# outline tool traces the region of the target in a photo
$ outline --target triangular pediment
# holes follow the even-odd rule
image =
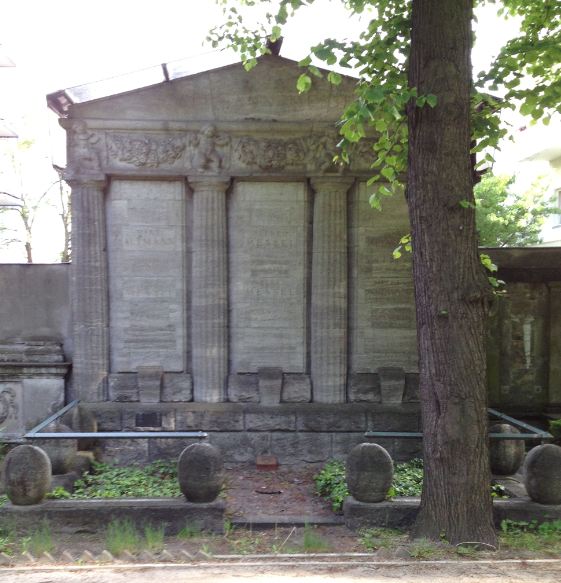
[[[69,109],[69,118],[109,120],[166,121],[213,121],[236,122],[249,120],[258,121],[288,121],[292,122],[309,121],[325,122],[336,121],[340,116],[345,106],[353,97],[353,91],[356,81],[349,77],[344,77],[340,85],[333,85],[324,79],[314,78],[312,88],[304,94],[299,94],[296,88],[297,79],[303,70],[296,62],[279,56],[269,55],[261,58],[257,66],[248,73],[241,63],[237,63],[122,93],[71,105]]]

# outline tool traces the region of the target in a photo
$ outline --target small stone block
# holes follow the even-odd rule
[[[6,565],[4,566],[12,565],[14,562],[14,558],[2,552],[1,554],[0,552],[0,565]]]
[[[41,560],[51,563],[55,563],[56,562],[54,558],[49,552],[46,551],[45,550],[41,556]]]
[[[96,562],[96,560],[94,556],[90,551],[86,550],[80,555],[79,559],[79,562],[88,563],[92,563]]]
[[[287,403],[306,403],[311,401],[312,395],[310,376],[303,374],[285,374],[283,379],[282,396],[282,402]]]
[[[272,470],[277,470],[279,465],[277,457],[273,455],[267,454],[258,455],[256,459],[256,468],[259,470],[271,471]]]
[[[139,562],[150,563],[154,563],[155,561],[155,556],[151,553],[149,551],[143,550],[138,555],[138,560]]]
[[[163,377],[162,398],[162,402],[189,402],[193,400],[192,382],[192,378],[190,374],[182,373],[165,373]]]
[[[156,403],[160,402],[163,376],[163,371],[162,367],[156,366],[137,367],[137,373],[139,396],[140,403]]]
[[[168,550],[164,549],[159,553],[158,558],[160,561],[165,562],[175,562],[175,558]]]
[[[256,374],[236,374],[228,376],[228,400],[231,402],[259,402],[258,377]]]
[[[99,554],[98,559],[98,561],[103,562],[114,562],[115,560],[114,556],[107,550],[105,549]]]
[[[355,373],[350,375],[348,387],[348,397],[350,402],[380,402],[381,398],[380,391],[380,382],[378,374],[368,373]]]
[[[36,558],[30,553],[28,551],[24,551],[21,556],[30,563],[34,563],[36,562]]]
[[[272,406],[277,405],[280,403],[283,380],[282,368],[274,367],[261,367],[258,370],[260,404],[264,406]]]
[[[402,402],[405,390],[405,373],[403,368],[397,367],[382,367],[377,370],[379,377],[382,403],[400,403]]]
[[[66,550],[62,552],[60,556],[60,560],[64,562],[74,562],[75,560],[72,554],[67,550]]]
[[[136,557],[130,551],[126,550],[124,550],[120,555],[120,559],[126,561],[130,562],[134,562],[136,561]]]
[[[132,373],[122,373],[118,374],[113,374],[109,375],[108,382],[109,398],[111,401],[122,402],[135,402],[139,400],[138,380],[136,374]]]
[[[194,559],[194,558],[195,557],[185,550],[180,550],[178,554],[180,559],[184,560],[191,561]]]

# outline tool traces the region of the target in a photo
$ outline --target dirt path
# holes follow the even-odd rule
[[[170,565],[117,569],[113,567],[99,568],[64,569],[55,571],[37,568],[32,570],[0,570],[0,581],[7,583],[149,583],[166,579],[178,583],[239,583],[243,582],[256,583],[317,583],[325,581],[340,583],[362,583],[367,579],[369,583],[475,583],[557,583],[561,578],[561,564],[521,562],[513,563],[411,563],[345,565],[313,562],[307,565],[275,566],[267,563],[241,566],[228,565],[203,567],[199,566],[174,566]]]

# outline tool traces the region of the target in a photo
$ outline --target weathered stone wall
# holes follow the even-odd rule
[[[340,405],[318,404],[285,404],[273,407],[265,407],[253,404],[215,403],[181,403],[172,407],[161,404],[148,405],[132,404],[99,403],[83,405],[98,417],[99,431],[167,430],[188,431],[202,430],[209,433],[208,441],[220,448],[227,463],[243,463],[254,462],[257,455],[265,453],[276,455],[281,464],[298,464],[320,462],[333,458],[343,459],[354,446],[364,441],[364,432],[368,430],[385,431],[419,431],[419,411],[417,403],[405,403],[397,405],[367,404],[347,404],[343,410]],[[119,463],[139,462],[177,456],[191,441],[179,439],[140,439],[136,440],[103,440],[102,458]],[[406,460],[420,455],[421,440],[385,438],[372,440],[386,448],[395,460]],[[149,421],[150,427],[143,426]]]
[[[49,415],[57,411],[65,404],[65,381],[72,356],[72,345],[69,298],[69,264],[43,265],[2,264],[0,268],[0,433],[4,441],[18,441],[24,433]]]
[[[504,295],[498,297],[492,306],[487,347],[487,356],[489,399],[492,406],[509,413],[526,416],[561,412],[561,314],[561,248],[531,248],[509,249],[485,249],[499,268],[497,277],[505,281]]]
[[[70,360],[73,352],[71,330],[69,292],[70,264],[0,264],[0,340],[19,338],[52,338],[63,344],[65,356]]]

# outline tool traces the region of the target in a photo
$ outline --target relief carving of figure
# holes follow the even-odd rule
[[[88,129],[86,122],[79,120],[73,124],[69,137],[70,147],[70,166],[73,172],[80,173],[97,173],[101,171],[100,137]]]
[[[16,395],[14,390],[10,388],[6,388],[0,392],[0,425],[1,425],[11,418],[17,417],[18,409],[16,402]]]
[[[216,127],[212,125],[207,125],[192,137],[192,145],[195,149],[192,159],[192,165],[194,169],[209,171],[220,171],[224,166],[224,158],[219,149],[228,146],[230,141],[229,137],[217,131]]]

